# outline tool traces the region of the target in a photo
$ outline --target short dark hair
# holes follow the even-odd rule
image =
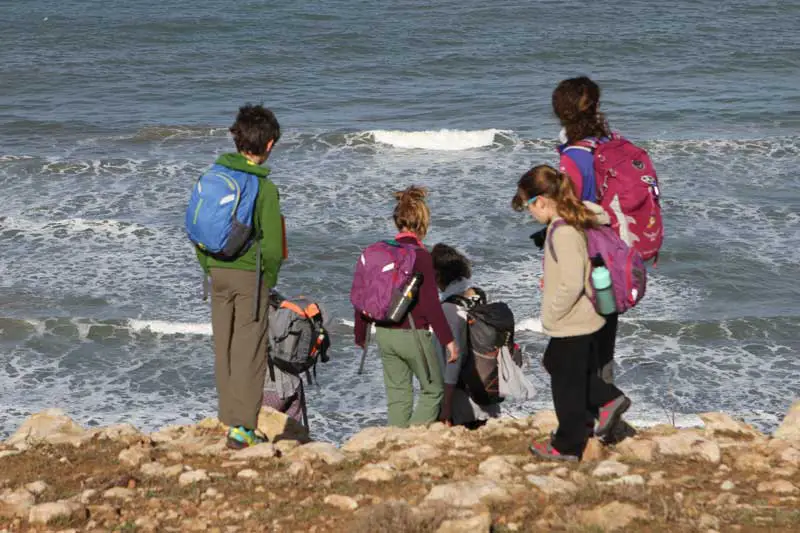
[[[273,112],[262,105],[246,104],[239,109],[235,122],[230,128],[237,151],[249,153],[260,156],[264,154],[267,143],[271,140],[277,143],[281,135],[279,124]]]
[[[431,252],[435,272],[437,277],[437,281],[441,286],[446,287],[453,282],[462,279],[467,279],[471,278],[471,263],[467,257],[451,246],[443,243],[438,243],[433,248]]]

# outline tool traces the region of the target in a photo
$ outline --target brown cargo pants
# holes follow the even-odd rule
[[[218,396],[218,417],[221,422],[231,427],[242,426],[248,429],[256,429],[267,367],[268,331],[268,301],[269,287],[263,286],[261,291],[257,322],[253,314],[256,287],[256,272],[214,267],[211,271],[212,324],[215,352],[215,373]]]

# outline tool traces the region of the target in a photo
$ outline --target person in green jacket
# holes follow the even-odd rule
[[[282,262],[286,255],[285,235],[277,187],[267,178],[271,170],[263,165],[280,137],[280,126],[273,112],[260,105],[246,105],[240,108],[234,124],[230,129],[237,151],[221,155],[215,163],[231,169],[256,175],[259,179],[259,187],[254,210],[254,241],[248,250],[234,260],[223,260],[209,255],[196,246],[196,251],[201,267],[211,280],[212,324],[215,352],[215,374],[218,397],[218,413],[220,421],[229,427],[227,447],[238,449],[258,444],[263,441],[255,434],[267,367],[268,331],[268,299],[270,289],[275,286]]]

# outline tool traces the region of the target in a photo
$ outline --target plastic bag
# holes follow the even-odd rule
[[[515,363],[509,350],[503,346],[498,357],[499,393],[501,397],[514,399],[520,401],[531,400],[535,395],[535,389],[533,385],[524,374],[520,366]]]

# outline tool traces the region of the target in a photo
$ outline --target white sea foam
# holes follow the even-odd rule
[[[376,142],[391,145],[397,148],[455,151],[490,146],[494,143],[495,135],[504,131],[502,130],[492,129],[472,131],[443,129],[441,130],[415,131],[383,130],[374,130],[369,132],[374,138]]]
[[[527,331],[537,333],[543,333],[543,329],[540,318],[535,317],[531,317],[519,321],[516,325],[516,331]]]
[[[152,229],[137,223],[109,219],[95,220],[79,218],[52,220],[8,216],[0,219],[0,231],[9,230],[42,235],[51,235],[57,230],[62,230],[70,235],[91,234],[94,238],[98,233],[113,238],[125,238],[134,235],[152,235]]]
[[[156,320],[129,320],[128,322],[131,329],[138,332],[143,331],[168,335],[191,335],[210,336],[212,333],[211,323],[185,323]]]

